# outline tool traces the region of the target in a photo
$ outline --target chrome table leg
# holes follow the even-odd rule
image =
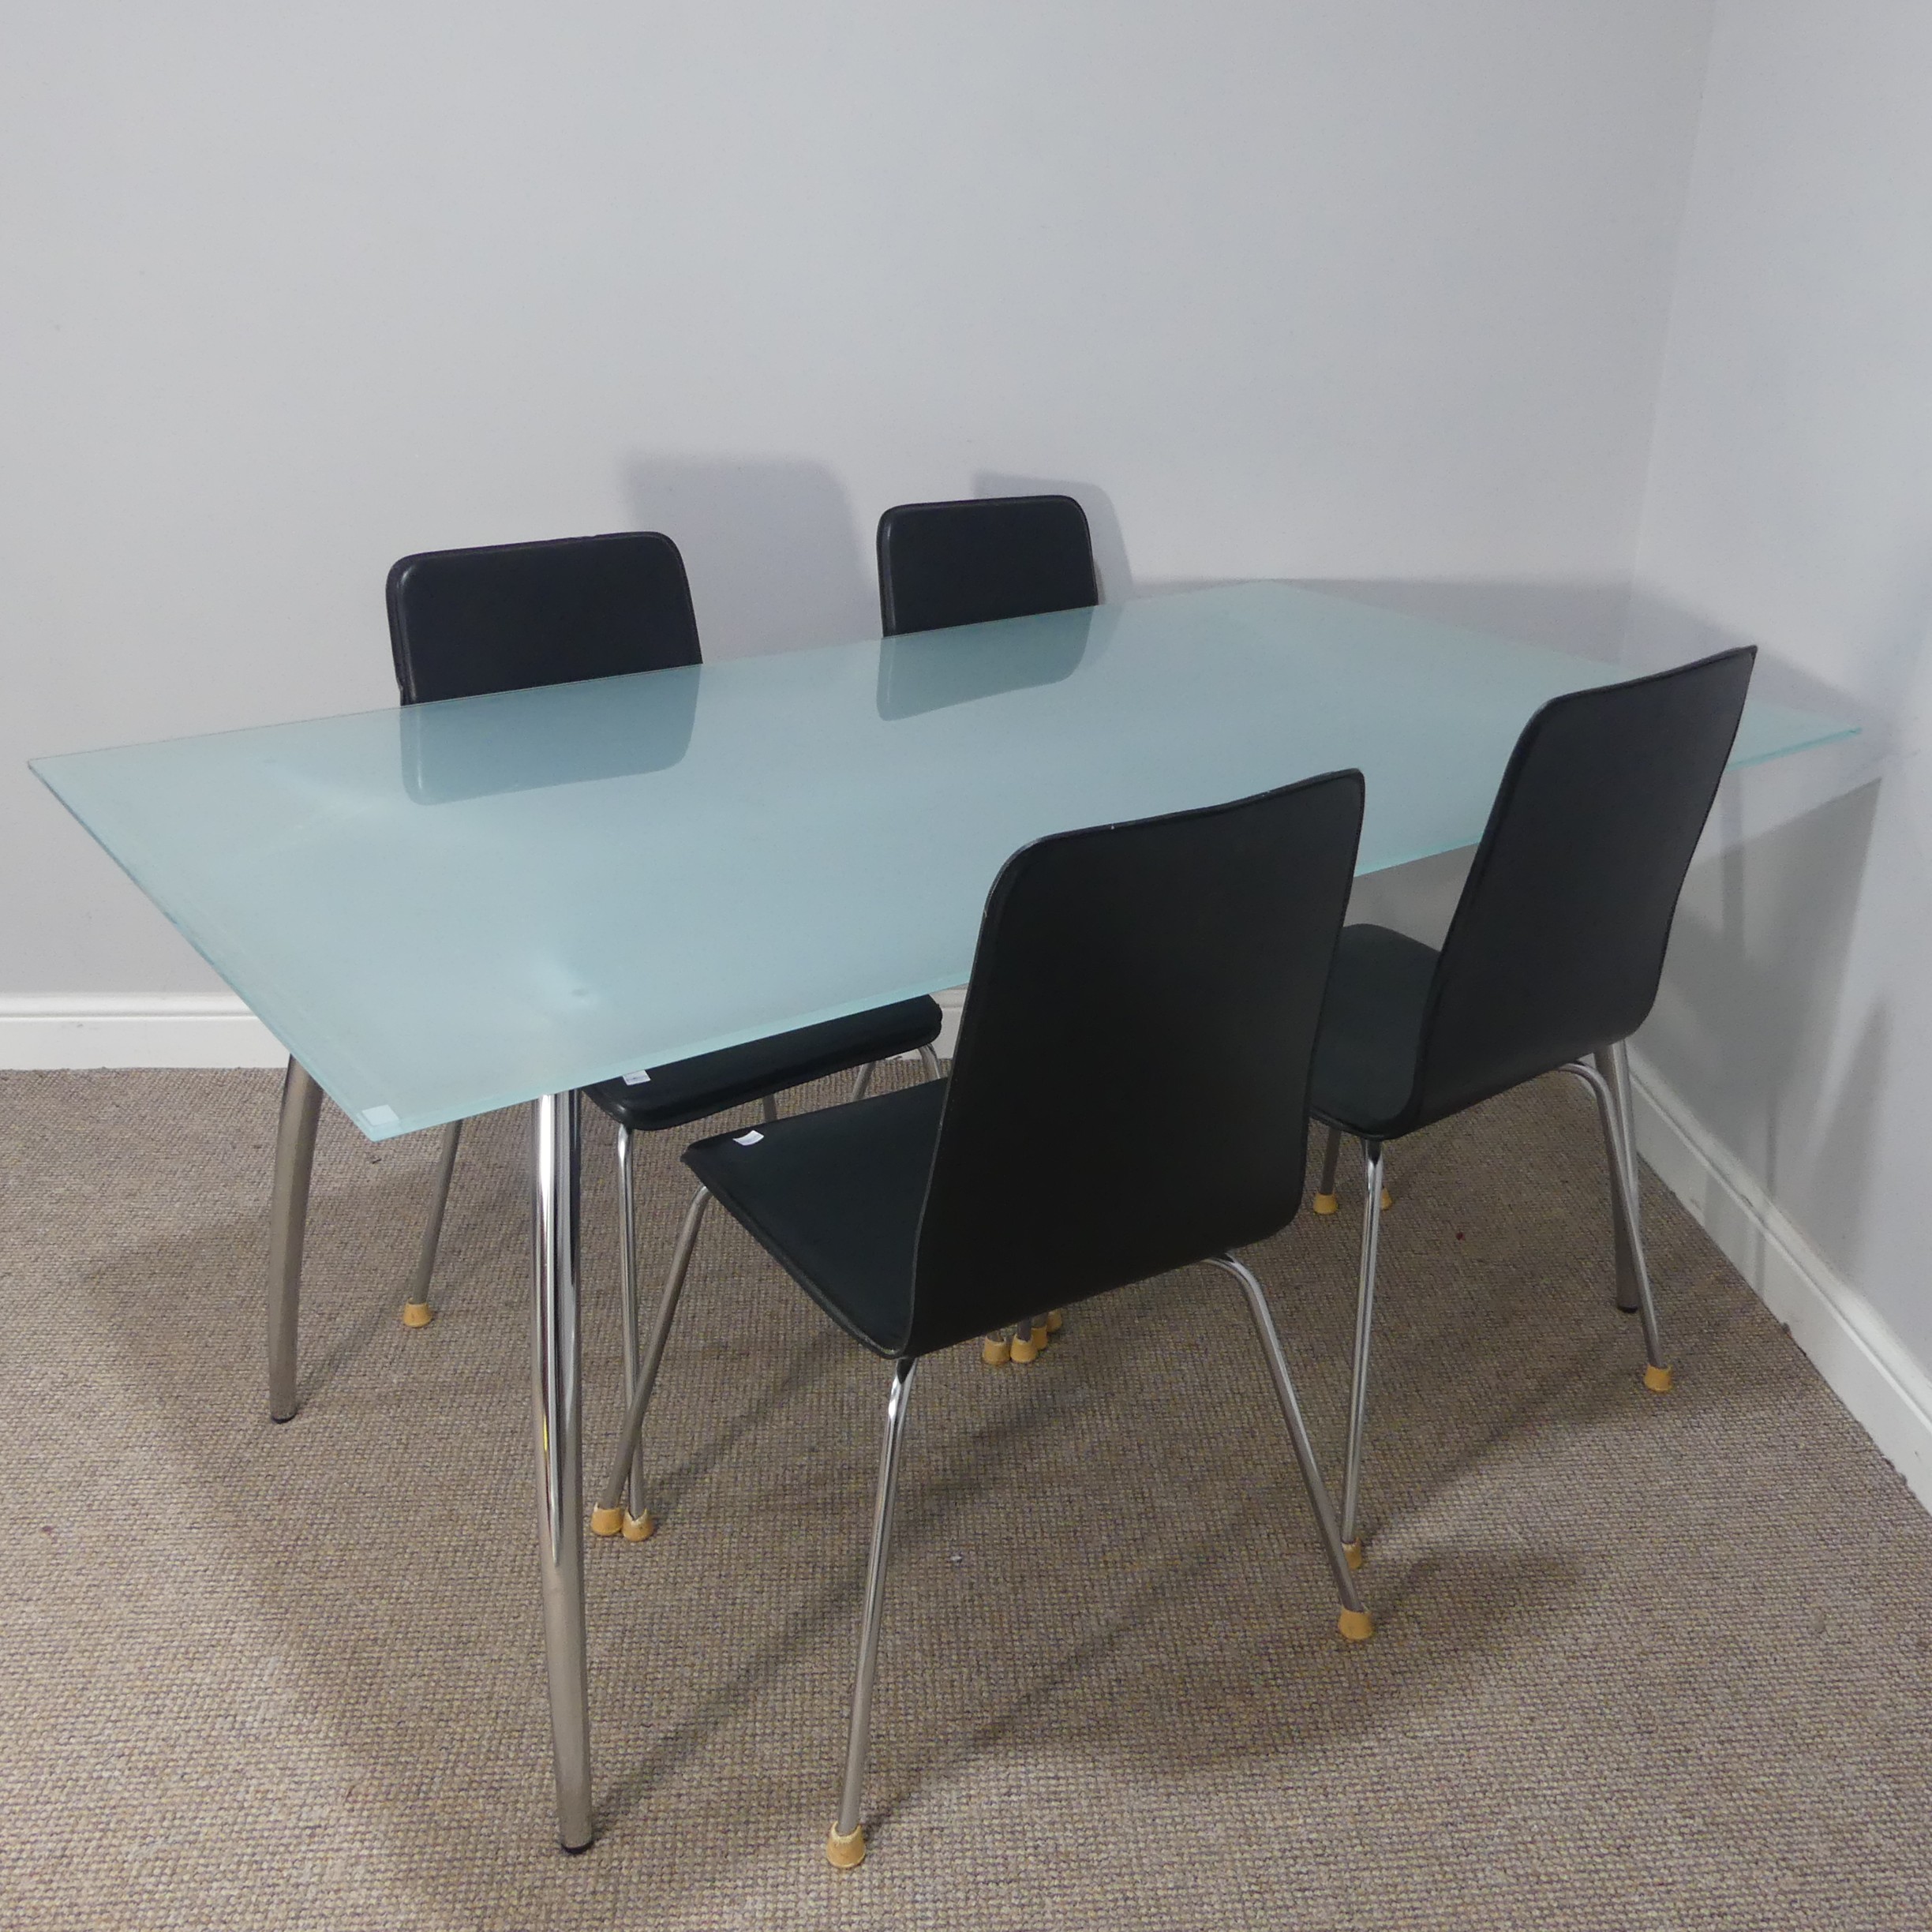
[[[539,1571],[560,1843],[567,1852],[582,1851],[592,1842],[582,1508],[582,1460],[578,1231],[580,1185],[579,1097],[574,1092],[547,1095],[533,1103],[533,1373]]]
[[[273,1421],[286,1422],[297,1413],[298,1337],[301,1278],[307,1209],[322,1090],[293,1056],[286,1065],[274,1165],[268,1286],[268,1346],[270,1414]]]

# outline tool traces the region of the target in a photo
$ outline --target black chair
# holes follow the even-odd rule
[[[398,561],[388,577],[387,601],[397,682],[404,705],[698,664],[702,653],[686,574],[677,546],[663,534],[637,532],[417,554]],[[615,1122],[627,1395],[647,1372],[639,1364],[632,1134],[670,1129],[756,1100],[770,1118],[778,1091],[856,1067],[861,1093],[878,1060],[917,1052],[934,1077],[940,1069],[931,1046],[942,1021],[937,1003],[923,997],[649,1070],[648,1081],[608,1080],[586,1091]],[[421,1327],[433,1317],[428,1296],[460,1139],[461,1121],[445,1130],[431,1211],[402,1316],[406,1325]],[[642,1541],[654,1526],[633,1496],[632,1509],[601,1508],[592,1520],[596,1532]]]
[[[1060,493],[900,504],[889,509],[879,519],[876,541],[882,625],[885,638],[1091,607],[1099,602],[1099,589],[1088,519],[1077,500]],[[1031,1363],[1062,1322],[1058,1307],[1020,1324],[1010,1339],[1002,1334],[985,1338],[982,1358],[990,1365]]]
[[[878,521],[877,545],[882,627],[887,636],[1093,606],[1099,598],[1087,516],[1076,500],[1061,494],[902,504],[887,510]]]
[[[893,1364],[842,1797],[827,1855],[842,1868],[864,1857],[859,1811],[886,1565],[909,1390],[918,1361],[1060,1297],[1075,1301],[1204,1261],[1234,1275],[1246,1293],[1343,1604],[1342,1634],[1365,1640],[1373,1627],[1356,1592],[1263,1289],[1232,1251],[1275,1234],[1296,1213],[1302,1189],[1311,1067],[1319,1013],[1351,882],[1364,794],[1361,774],[1347,771],[1224,806],[1046,838],[1009,859],[988,897],[950,1079],[695,1144],[684,1157],[702,1184],[681,1234],[665,1298],[675,1305],[708,1200],[721,1200],[840,1328]],[[1095,1061],[1067,1052],[1077,1023],[1133,1042],[1133,1050]],[[641,1387],[622,1431],[613,1480],[631,1466],[650,1391]]]
[[[1515,748],[1440,952],[1385,927],[1356,924],[1342,933],[1316,1057],[1312,1111],[1329,1129],[1321,1189],[1333,1196],[1340,1134],[1356,1136],[1365,1152],[1364,1225],[1342,1531],[1352,1564],[1362,1560],[1357,1529],[1385,1144],[1543,1074],[1560,1071],[1582,1080],[1595,1094],[1609,1167],[1619,1305],[1642,1314],[1648,1387],[1661,1393],[1670,1387],[1641,1239],[1637,1167],[1624,1043],[1647,1017],[1656,998],[1675,908],[1735,736],[1755,657],[1747,647],[1659,674],[1567,695],[1547,703],[1528,724]]]

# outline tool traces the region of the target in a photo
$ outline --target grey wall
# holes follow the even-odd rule
[[[338,0],[328,7],[15,0],[0,73],[0,995],[195,990],[213,984],[197,961],[21,770],[28,754],[390,702],[380,586],[393,557],[418,548],[657,524],[686,548],[708,649],[728,653],[872,629],[871,523],[888,503],[1043,478],[1076,485],[1095,511],[1108,587],[1266,574],[1492,597],[1547,635],[1601,624],[1628,575],[1709,22],[1705,0],[1552,6],[1547,0],[1198,0],[1192,6],[1026,1],[964,7]]]
[[[1932,1223],[1925,1151],[1932,1137],[1932,11],[1920,0],[1723,0],[1717,10],[1638,557],[1631,646],[1634,655],[1679,657],[1735,638],[1759,643],[1769,675],[1795,681],[1874,721],[1876,781],[1794,813],[1698,869],[1680,917],[1663,1000],[1643,1045],[1673,1088],[1923,1364],[1932,1364],[1932,1301],[1925,1290]]]

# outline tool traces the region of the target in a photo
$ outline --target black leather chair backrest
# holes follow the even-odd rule
[[[919,1234],[909,1353],[942,1347],[1010,1321],[1268,1237],[1293,1218],[1303,1191],[1309,1078],[1317,1021],[1353,876],[1365,791],[1361,773],[1345,771],[1222,807],[1049,837],[1021,850],[1000,873],[985,912]]]
[[[887,511],[879,520],[877,542],[882,623],[886,636],[1092,606],[1099,600],[1088,519],[1076,500],[1059,494],[901,504]]]
[[[1527,724],[1512,754],[1435,969],[1411,1112],[1419,1121],[1438,1118],[1631,1035],[1646,1017],[1656,998],[1675,908],[1735,736],[1756,654],[1745,646],[1671,671],[1567,695],[1547,703]]]
[[[405,704],[697,664],[702,656],[688,585],[680,552],[670,538],[659,533],[638,532],[421,553],[402,558],[388,573],[387,600],[396,678]]]

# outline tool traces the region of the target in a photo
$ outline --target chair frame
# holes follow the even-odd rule
[[[1026,1038],[1024,1013],[1019,1033],[987,1034],[1006,1043],[989,1053],[977,1087],[953,1086],[948,1093],[922,1205],[904,1330],[851,1331],[865,1346],[893,1361],[874,1500],[873,1519],[847,1744],[838,1808],[826,1846],[829,1862],[847,1870],[863,1862],[866,1851],[861,1814],[886,1582],[914,1379],[924,1355],[968,1342],[977,1324],[978,1304],[957,1301],[959,1282],[976,1280],[987,1260],[957,1242],[960,1228],[974,1226],[982,1210],[973,1189],[987,1185],[972,1164],[999,1141],[1000,1107],[1014,1103],[1002,1096],[1001,1073],[1017,1051],[1013,1041]],[[1153,1263],[1155,1273],[1175,1266],[1207,1265],[1231,1276],[1243,1290],[1341,1604],[1337,1629],[1350,1642],[1367,1641],[1375,1629],[1354,1579],[1337,1515],[1309,1435],[1286,1354],[1264,1288],[1251,1268],[1227,1250],[1203,1254],[1196,1248],[1193,1259]],[[642,1429],[717,1178],[715,1169],[695,1160],[702,1181],[681,1227],[655,1320],[600,1496],[600,1508],[610,1508],[628,1487],[635,1496]],[[987,962],[1005,956],[987,949],[998,945],[1009,879],[1027,877],[1019,869],[1039,847],[1011,859],[989,900],[975,976],[989,1005],[970,1011],[962,1033],[961,1069],[980,1067],[972,1058],[974,1012],[985,1027],[998,1027],[1013,987],[1027,985],[1025,949],[998,967]],[[1251,1169],[1241,1205],[1219,1207],[1219,1226],[1277,1228],[1294,1218],[1296,1191],[1271,1179],[1257,1182]],[[1163,1236],[1149,1228],[1129,1238],[1129,1245],[1108,1259],[1069,1270],[1084,1294],[1103,1294],[1140,1276],[1132,1271],[1160,1252]],[[1292,998],[1305,1005],[1311,1028],[1320,1005],[1324,965],[1317,972],[1312,953],[1298,968],[1301,989]],[[1091,1177],[1084,1209],[1090,1219],[1081,1241],[1110,1226],[1105,1196],[1094,1196]],[[1207,817],[1242,808],[1241,804],[1173,815],[1178,819]],[[964,1181],[947,1169],[947,1148],[955,1147]],[[1071,833],[1041,843],[1048,847],[1094,836]],[[922,1316],[923,1296],[937,1295],[936,1312]],[[803,1286],[809,1279],[789,1262],[784,1264]],[[1332,909],[1338,923],[1344,895],[1334,898]],[[1359,829],[1360,791],[1357,777],[1355,827]],[[1009,1285],[1005,1294],[1009,1301],[1024,1291]],[[1043,942],[1036,924],[1030,938],[1035,949]],[[947,1136],[956,1126],[964,1137],[956,1144]],[[1033,1266],[1065,1267],[1065,1255],[1058,1260]],[[1277,1050],[1292,1057],[1297,1049],[1285,1043]],[[1109,833],[1140,831],[1137,826],[1110,829]],[[1312,779],[1307,789],[1329,782]]]
[[[1609,1179],[1618,1309],[1641,1316],[1646,1361],[1644,1381],[1653,1392],[1666,1392],[1672,1387],[1672,1371],[1667,1364],[1641,1230],[1640,1191],[1626,1043],[1598,1050],[1590,1063],[1572,1061],[1552,1070],[1574,1077],[1589,1090],[1597,1104]],[[1365,1543],[1358,1523],[1381,1218],[1385,1210],[1383,1186],[1385,1143],[1362,1140],[1364,1203],[1356,1319],[1341,1515],[1341,1533],[1349,1563],[1358,1568],[1365,1559]],[[1342,1129],[1330,1124],[1327,1127],[1320,1189],[1335,1199]]]

